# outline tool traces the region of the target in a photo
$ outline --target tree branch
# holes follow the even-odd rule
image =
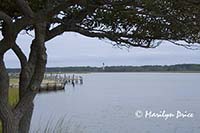
[[[93,31],[91,31],[87,29],[82,28],[78,26],[77,26],[73,28],[69,31],[76,32],[85,36],[94,38],[105,39],[110,39],[108,40],[112,41],[116,43],[116,45],[128,47],[132,46],[137,47],[148,48],[152,48],[153,46],[152,44],[151,46],[151,41],[145,41],[148,40],[156,40],[156,38],[147,37],[135,36],[135,38],[133,38],[133,36],[122,36],[125,34],[119,33],[115,33],[108,31],[106,31],[108,32],[99,30]],[[133,40],[131,41],[130,40],[126,39],[122,39],[121,37],[129,37],[129,39],[132,37]],[[135,39],[135,40],[140,39],[138,40],[143,40],[143,44],[138,43],[137,41],[133,41]]]
[[[35,38],[32,43],[31,52],[29,58],[28,64],[27,64],[26,68],[22,69],[22,71],[20,77],[21,78],[23,79],[24,77],[24,81],[21,81],[23,86],[21,89],[23,89],[23,94],[21,94],[19,103],[17,105],[14,111],[15,115],[20,119],[21,119],[23,115],[24,115],[28,108],[31,108],[32,103],[36,93],[34,90],[39,89],[41,82],[42,82],[45,71],[47,58],[45,44],[44,46],[45,41],[46,25],[46,23],[40,23],[35,25]],[[28,77],[26,77],[27,75],[27,71],[28,73]]]
[[[6,104],[8,103],[8,95],[9,81],[8,73],[6,72],[6,68],[4,63],[3,56],[5,54],[0,54],[0,102],[2,102]]]
[[[8,24],[11,24],[12,22],[12,20],[10,16],[9,16],[5,13],[1,11],[0,12],[0,19],[4,21]]]
[[[26,17],[33,18],[34,17],[34,13],[28,4],[25,0],[16,0],[17,5],[19,6],[22,12]]]
[[[33,73],[31,81],[28,89],[35,90],[39,89],[41,83],[43,79],[44,74],[46,69],[45,69],[47,61],[47,57],[45,45],[46,29],[46,23],[40,23],[35,26],[35,39],[32,46],[31,50],[33,53],[34,54],[30,54],[29,66],[32,67]]]
[[[19,98],[21,99],[26,92],[27,91],[28,83],[29,83],[28,81],[29,77],[29,73],[27,65],[28,64],[27,59],[25,55],[22,51],[20,47],[16,44],[12,47],[12,49],[17,56],[20,61],[21,67],[21,69],[19,81]]]
[[[45,39],[45,43],[46,42],[52,39],[57,36],[62,34],[66,31],[63,25],[59,25],[61,26],[58,26],[55,28],[47,32]]]
[[[57,14],[61,11],[65,9],[70,6],[71,6],[77,2],[74,2],[74,0],[64,0],[64,2],[58,3],[60,4],[50,9],[48,9],[46,10],[47,14],[47,16],[51,17]]]
[[[3,58],[4,53],[1,53],[0,56],[0,117],[3,122],[5,122],[7,120],[7,116],[9,119],[11,115],[12,118],[12,112],[11,108],[8,103],[8,99],[9,83],[9,77],[7,71],[6,73],[6,68],[4,63]],[[1,50],[1,46],[0,48]]]
[[[19,59],[21,64],[21,67],[25,66],[27,63],[27,59],[25,55],[21,49],[16,43],[15,45],[13,45],[12,49]]]
[[[0,54],[2,54],[3,55],[6,51],[10,49],[12,47],[9,45],[7,45],[8,41],[4,39],[0,41]]]
[[[69,30],[72,29],[73,26],[74,28],[77,23],[81,23],[83,20],[87,15],[92,13],[96,8],[91,7],[93,8],[89,9],[84,9],[75,15],[70,19],[66,18],[63,19],[55,18],[56,21],[59,21],[57,22],[62,24],[49,31],[48,30],[45,38],[45,41],[48,41],[59,35],[60,35],[65,32],[67,31],[71,31]]]

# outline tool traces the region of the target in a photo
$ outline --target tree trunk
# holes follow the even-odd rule
[[[28,133],[30,128],[31,121],[33,110],[33,108],[34,106],[32,102],[32,107],[29,108],[20,121],[19,126],[19,133]]]
[[[5,65],[3,59],[3,55],[4,54],[0,55],[0,119],[2,120],[3,128],[3,133],[16,133],[16,131],[18,131],[17,121],[13,115],[11,108],[8,104],[8,97],[9,81],[9,77],[7,72],[6,71]]]
[[[19,125],[17,120],[14,119],[16,118],[9,116],[7,116],[6,120],[3,120],[3,133],[21,133],[17,131],[19,131],[18,127],[19,128],[18,124]]]
[[[35,29],[35,36],[36,36],[31,46],[31,53],[29,57],[29,60],[27,61],[25,56],[19,48],[15,46],[14,52],[15,52],[20,60],[21,64],[20,83],[19,85],[20,97],[19,101],[15,108],[10,107],[8,101],[9,79],[9,78],[3,59],[4,53],[5,55],[5,50],[2,52],[0,52],[0,119],[2,120],[3,128],[3,133],[28,133],[29,131],[31,120],[33,109],[33,101],[35,97],[36,93],[34,90],[40,89],[39,88],[44,76],[47,59],[45,44],[46,23],[39,23],[41,24],[36,24]],[[6,45],[10,44],[8,42]]]
[[[4,37],[5,38],[1,40],[0,45],[0,118],[2,122],[3,133],[18,133],[18,122],[16,118],[17,117],[14,117],[11,106],[10,106],[8,101],[9,83],[9,76],[7,71],[6,68],[4,61],[4,55],[9,48],[10,50],[11,44],[12,46],[13,39],[11,36],[12,34],[10,30],[11,30],[10,26],[6,25],[3,28],[2,34]]]
[[[21,120],[16,119],[16,117],[12,115],[11,115],[4,117],[3,123],[2,127],[3,125],[3,133],[28,133],[29,131],[31,120],[33,108],[31,109],[29,109],[23,116]]]
[[[0,55],[0,103],[5,104],[5,106],[8,102],[8,96],[9,82],[9,77],[7,72],[6,71],[5,65],[3,59],[3,55]]]

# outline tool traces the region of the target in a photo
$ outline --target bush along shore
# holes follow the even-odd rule
[[[49,73],[80,73],[97,72],[196,72],[200,73],[200,64],[179,64],[175,65],[154,65],[136,66],[111,66],[93,67],[88,66],[74,67],[60,67],[46,68],[46,72]],[[19,73],[20,69],[8,69],[6,70],[10,73]]]

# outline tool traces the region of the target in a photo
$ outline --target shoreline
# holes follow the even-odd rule
[[[83,74],[98,73],[200,73],[200,71],[138,71],[140,72],[133,71],[127,72],[129,71],[125,72],[127,71],[124,72],[120,71],[122,72],[118,71],[120,72],[112,71],[107,71],[97,72],[93,71],[95,72],[47,72],[44,74]]]

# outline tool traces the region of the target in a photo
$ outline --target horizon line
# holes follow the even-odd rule
[[[171,65],[167,64],[163,65],[164,64],[160,65],[162,64],[147,65],[105,65],[105,67],[136,67],[151,66],[168,66],[183,65],[200,65],[200,62],[199,64],[195,63],[182,63],[180,64],[169,64]],[[54,66],[46,67],[47,69],[50,68],[65,68],[74,67],[72,68],[79,67],[94,67],[99,68],[103,67],[103,65],[101,66],[94,66],[84,65],[86,66],[80,65],[82,66]],[[5,68],[8,69],[22,69],[18,67],[19,68]]]

